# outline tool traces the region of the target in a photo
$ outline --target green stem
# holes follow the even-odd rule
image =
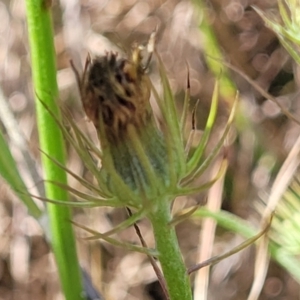
[[[222,61],[224,58],[218,42],[213,28],[209,19],[206,7],[205,1],[201,0],[194,0],[195,5],[199,11],[202,15],[201,24],[198,25],[204,37],[204,42],[203,44],[204,50],[207,55],[205,58],[208,66],[212,73],[219,79],[220,83],[220,93],[231,105],[234,100],[236,92],[236,88],[234,83],[231,79],[229,75],[228,71],[224,65],[222,65]]]
[[[169,224],[171,220],[170,208],[170,204],[168,200],[164,199],[158,203],[158,209],[150,217],[154,233],[156,244],[156,248],[159,254],[158,258],[160,262],[169,293],[170,300],[192,300],[192,293],[188,274],[187,273],[179,247],[176,235],[175,228]]]
[[[60,114],[56,101],[58,98],[58,90],[56,78],[56,67],[51,14],[43,0],[26,0],[26,4],[28,28],[32,65],[32,73],[36,98],[36,107],[40,144],[41,149],[63,165],[65,164],[65,152],[62,134],[54,119],[41,102],[42,100],[48,108],[60,118]],[[57,264],[61,283],[63,291],[67,300],[72,300],[83,299],[81,276],[77,258],[74,235],[70,221],[71,217],[71,213],[69,208],[61,206],[57,206],[49,203],[47,207],[49,215],[51,231],[51,243]],[[53,163],[48,157],[44,155],[42,161],[45,179],[59,182],[66,184],[67,180],[65,171]],[[46,195],[49,199],[56,199],[68,201],[68,192],[49,183],[45,183]]]

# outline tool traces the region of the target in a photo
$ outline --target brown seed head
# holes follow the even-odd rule
[[[94,124],[97,130],[99,127],[99,116],[103,118],[107,137],[115,141],[120,139],[124,134],[129,124],[136,126],[142,125],[149,121],[152,115],[149,102],[150,92],[150,87],[149,80],[141,64],[141,58],[140,51],[137,47],[133,52],[131,60],[119,57],[116,53],[109,53],[103,56],[88,61],[86,67],[81,88],[81,95],[84,108],[87,115]]]
[[[154,115],[149,102],[151,85],[150,81],[141,62],[141,51],[140,47],[135,47],[130,58],[119,57],[116,53],[111,52],[92,60],[88,57],[82,78],[73,66],[80,90],[82,103],[87,116],[93,123],[97,131],[101,146],[102,154],[102,173],[105,178],[105,183],[112,192],[119,189],[123,182],[135,193],[140,193],[143,197],[156,198],[158,187],[168,182],[165,163],[167,154],[164,138],[154,119]],[[120,192],[119,197],[127,201],[129,197]],[[157,178],[164,179],[157,182]],[[121,177],[121,182],[117,180]]]

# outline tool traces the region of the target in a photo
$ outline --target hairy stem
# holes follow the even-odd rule
[[[159,259],[163,272],[168,289],[170,300],[192,300],[192,295],[189,278],[182,257],[179,247],[175,229],[172,225],[169,224],[171,220],[170,205],[168,200],[164,199],[158,203],[158,209],[150,217],[154,233],[157,251],[159,252]]]

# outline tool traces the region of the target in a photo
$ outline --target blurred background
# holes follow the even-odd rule
[[[107,51],[129,52],[133,43],[146,44],[150,34],[157,28],[157,50],[163,61],[180,109],[184,96],[187,78],[187,65],[190,75],[192,104],[200,100],[197,110],[197,129],[200,133],[204,127],[211,100],[215,77],[207,63],[207,55],[211,54],[207,35],[202,22],[210,27],[226,60],[253,79],[288,109],[299,115],[299,70],[282,47],[274,33],[265,27],[262,20],[250,5],[254,5],[265,11],[271,11],[276,14],[276,1],[258,0],[203,0],[200,8],[198,1],[158,0],[60,0],[53,0],[52,5],[60,101],[70,109],[79,126],[91,136],[95,136],[93,129],[84,118],[74,75],[70,67],[71,58],[80,71],[88,53],[99,56]],[[299,134],[299,127],[284,116],[276,105],[259,94],[237,73],[230,71],[229,75],[241,95],[236,127],[231,133],[232,141],[228,151],[230,165],[225,180],[224,198],[222,208],[234,213],[255,225],[259,223],[259,213],[254,205],[266,196],[275,175]],[[27,214],[26,210],[4,182],[0,181],[0,300],[59,300],[63,299],[60,289],[53,255],[37,222]],[[38,138],[36,127],[25,7],[24,0],[0,1],[0,100],[8,104],[19,127],[26,138],[30,151],[40,175],[40,180],[31,180],[17,147],[11,142],[11,148],[20,168],[22,175],[33,193],[41,183],[42,176]],[[98,291],[107,299],[134,299],[156,300],[163,299],[154,273],[146,257],[97,241],[89,242],[82,239],[82,231],[76,229],[80,261]],[[247,299],[253,278],[254,248],[250,248],[212,267],[208,299]],[[299,285],[280,267],[272,261],[260,299],[299,299]],[[103,232],[126,219],[126,211],[107,208],[96,209],[74,209],[74,221]],[[178,228],[178,234],[187,266],[197,263],[198,237],[202,222],[184,221]],[[241,242],[241,237],[217,228],[214,255],[225,252]],[[228,112],[235,94],[222,94],[220,104],[219,115],[215,132],[216,137],[228,116]],[[71,148],[68,154],[68,167],[78,175],[88,178],[88,172]],[[130,228],[118,235],[124,240],[138,243],[134,230]],[[204,194],[191,199],[180,199],[181,207],[193,203],[206,203]],[[141,221],[139,225],[146,240],[152,245],[148,221]],[[154,61],[149,68],[149,74],[155,85],[160,82]],[[76,188],[76,182],[70,177],[70,185]]]

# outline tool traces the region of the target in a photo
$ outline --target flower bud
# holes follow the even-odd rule
[[[116,171],[125,183],[133,192],[142,193],[148,197],[154,197],[158,189],[167,182],[165,165],[166,157],[166,148],[162,134],[158,128],[149,101],[151,84],[141,63],[142,59],[140,49],[135,48],[131,59],[119,57],[117,53],[110,53],[92,60],[88,60],[81,87],[81,94],[83,106],[88,117],[93,123],[97,131],[103,152],[102,165],[108,179],[108,185],[111,185],[110,178],[111,173]],[[112,160],[115,170],[105,168],[105,159]]]

